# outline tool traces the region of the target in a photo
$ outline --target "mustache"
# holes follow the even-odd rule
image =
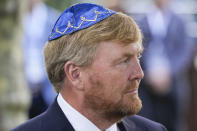
[[[136,90],[138,90],[140,82],[140,80],[134,80],[130,82],[126,87],[124,91],[124,93],[126,93]]]

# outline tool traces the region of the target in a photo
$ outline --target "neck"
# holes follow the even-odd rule
[[[103,111],[94,110],[86,108],[81,108],[80,111],[80,113],[84,115],[87,118],[93,123],[101,130],[104,130],[108,128],[112,125],[120,120],[122,118],[117,118],[107,117],[106,113],[102,112]]]
[[[72,91],[68,91],[64,90],[66,91],[61,91],[62,97],[74,108],[89,120],[101,130],[104,130],[108,128],[115,123],[119,121],[122,117],[121,118],[119,117],[111,117],[114,115],[106,115],[109,113],[106,113],[103,111],[92,109],[87,107],[82,104],[83,102],[83,97],[78,97],[81,95],[77,94],[79,95],[71,95],[73,94]]]
[[[62,97],[74,108],[89,120],[101,130],[104,130],[108,128],[115,123],[121,120],[123,117],[115,114],[115,115],[111,113],[106,111],[106,109],[92,108],[86,104],[85,99],[83,93],[83,92],[78,91],[73,88],[69,88],[71,87],[67,85],[65,88],[62,88],[61,93]]]

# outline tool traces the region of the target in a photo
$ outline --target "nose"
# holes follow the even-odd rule
[[[136,79],[140,80],[143,79],[144,75],[144,73],[139,62],[135,62],[137,63],[135,64],[131,67],[131,71],[129,79],[132,80]]]
[[[138,73],[139,71],[138,75],[139,79],[143,79],[144,75],[144,73],[142,69],[140,64],[139,63],[139,67],[138,71],[139,69]]]

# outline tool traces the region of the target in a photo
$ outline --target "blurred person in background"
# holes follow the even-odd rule
[[[145,15],[145,16],[139,23],[141,28],[144,35],[144,47],[145,49],[144,56],[142,59],[142,65],[146,74],[140,90],[140,95],[142,99],[143,103],[143,107],[140,113],[143,116],[151,119],[161,123],[165,125],[169,131],[176,131],[176,129],[179,131],[186,129],[186,127],[183,121],[185,116],[186,107],[187,107],[189,91],[188,90],[187,76],[188,66],[190,63],[190,43],[188,43],[188,39],[185,28],[185,24],[181,18],[175,14],[173,12],[170,8],[170,0],[154,0],[155,5],[153,9]],[[175,128],[181,124],[181,128]]]
[[[26,78],[27,81],[32,95],[32,102],[31,106],[29,110],[29,117],[31,118],[39,114],[44,111],[53,100],[56,94],[51,85],[47,77],[44,66],[44,62],[42,49],[46,42],[53,25],[59,14],[57,11],[50,7],[49,7],[42,2],[42,0],[29,0],[29,4],[28,8],[29,10],[24,20],[24,34],[23,45],[24,63],[24,67]]]
[[[103,4],[110,9],[115,10],[113,11],[124,12],[125,14],[125,11],[123,7],[123,2],[124,4],[125,0],[102,0]]]

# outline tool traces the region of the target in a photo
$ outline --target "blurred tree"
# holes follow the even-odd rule
[[[23,122],[27,119],[26,111],[29,105],[30,96],[28,92],[24,78],[23,71],[23,66],[21,48],[22,23],[22,19],[25,9],[27,2],[26,0],[0,0],[0,56],[0,131],[7,131],[14,127]]]
[[[44,0],[44,2],[50,6],[55,8],[61,11],[65,10],[66,8],[73,4],[77,2],[79,0]]]

